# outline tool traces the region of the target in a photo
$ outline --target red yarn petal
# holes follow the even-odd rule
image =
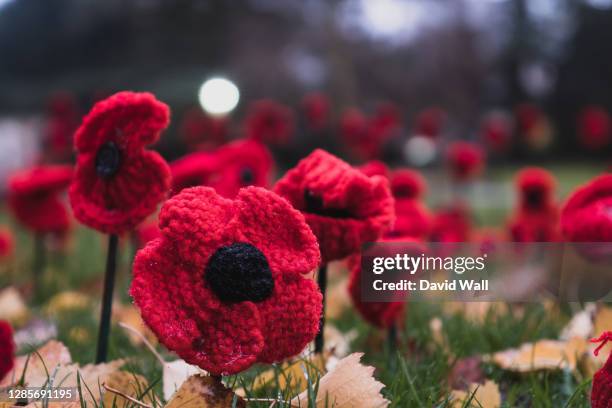
[[[70,199],[75,216],[84,224],[105,233],[121,233],[134,228],[148,216],[155,211],[159,202],[163,200],[170,186],[171,177],[169,167],[163,158],[157,152],[143,150],[125,157],[124,163],[116,176],[106,179],[97,176],[95,168],[95,155],[89,154],[80,154],[78,161],[75,179],[70,188]]]
[[[72,178],[73,172],[72,166],[64,165],[53,165],[51,166],[41,166],[32,168],[12,174],[9,180],[9,190],[12,195],[37,195],[58,193],[67,188]]]
[[[3,320],[0,320],[0,381],[11,372],[14,366],[15,350],[15,345],[13,339],[13,331],[9,323]]]
[[[192,187],[184,190],[167,201],[162,208],[159,218],[159,225],[163,235],[177,243],[177,252],[184,259],[201,266],[205,265],[212,253],[219,247],[234,240],[235,236],[234,229],[227,226],[235,213],[235,206],[232,201],[221,197],[211,187]]]
[[[21,223],[29,229],[37,233],[60,232],[64,232],[68,230],[70,225],[70,219],[66,206],[59,198],[54,195],[50,195],[37,198],[26,196],[13,196],[9,197],[9,205],[15,216]]]
[[[319,324],[322,311],[322,296],[316,284],[313,280],[303,278],[296,274],[283,274],[276,279],[274,292],[272,297],[261,303],[258,307],[262,320],[265,324],[262,328],[265,340],[264,348],[259,357],[259,362],[272,363],[297,354],[302,351],[319,331]]]
[[[270,191],[256,187],[248,187],[241,190],[237,197],[239,211],[233,225],[236,230],[239,240],[251,243],[261,250],[266,256],[274,274],[280,272],[286,273],[295,272],[304,274],[310,272],[319,265],[320,259],[319,249],[316,238],[305,223],[304,216],[296,210],[284,199]]]
[[[164,238],[153,241],[138,253],[134,263],[134,276],[130,292],[141,312],[143,319],[165,346],[174,351],[188,363],[195,364],[214,374],[233,374],[245,369],[255,362],[259,353],[263,347],[263,337],[259,328],[261,324],[258,311],[254,304],[250,302],[227,304],[220,302],[204,285],[203,271],[196,266],[183,263],[176,256],[177,248],[172,242]]]
[[[83,120],[83,122],[75,134],[75,145],[79,153],[95,153],[99,147],[108,142],[114,142],[125,152],[132,152],[158,140],[161,131],[168,126],[170,115],[168,106],[159,101],[151,93],[137,93],[127,91],[117,93],[108,98],[97,103]]]

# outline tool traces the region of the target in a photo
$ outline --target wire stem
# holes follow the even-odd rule
[[[99,327],[96,359],[96,363],[101,363],[107,360],[108,345],[109,341],[113,294],[115,280],[117,260],[118,242],[118,236],[112,233],[109,238],[108,250],[102,303],[102,307]]]

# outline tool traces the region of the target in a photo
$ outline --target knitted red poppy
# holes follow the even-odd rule
[[[15,217],[27,228],[37,233],[63,233],[69,229],[70,220],[68,211],[65,204],[60,197],[60,193],[68,187],[73,174],[71,166],[56,165],[52,166],[39,166],[15,173],[10,177],[8,183],[9,191],[8,204]]]
[[[591,150],[599,149],[606,146],[610,142],[611,130],[611,124],[610,117],[607,111],[601,107],[597,106],[590,106],[584,109],[583,109],[578,118],[578,134],[582,145]]]
[[[612,207],[612,174],[605,174],[595,178],[586,184],[578,188],[573,192],[564,205],[561,212],[561,229],[566,239],[572,242],[612,242],[612,213],[610,210]]]
[[[251,104],[245,122],[245,130],[247,138],[266,143],[273,144],[286,144],[293,135],[295,128],[295,120],[293,111],[289,108],[272,100],[266,99],[262,99]]]
[[[4,259],[12,255],[14,250],[14,241],[12,232],[8,229],[0,226],[0,259]]]
[[[375,176],[383,176],[388,178],[390,174],[389,169],[385,163],[379,160],[370,160],[364,164],[356,167],[359,170],[366,175],[370,177]]]
[[[422,135],[434,138],[438,136],[442,133],[447,117],[446,113],[441,108],[435,107],[431,107],[421,111],[416,115],[413,132],[418,135]]]
[[[600,370],[595,373],[592,384],[591,401],[591,408],[612,408],[612,353],[608,358],[606,363]],[[602,343],[595,349],[594,354],[597,356],[602,348],[605,346],[608,341],[612,340],[612,332],[608,331],[602,334],[599,338],[591,339],[591,342],[596,343]]]
[[[510,234],[514,242],[548,242],[558,240],[558,209],[554,199],[555,179],[547,170],[534,167],[529,167],[519,171],[515,182],[519,198],[519,206],[509,225]]]
[[[157,141],[161,131],[169,125],[169,108],[149,93],[120,92],[96,104],[85,118],[75,135],[75,145],[78,155],[75,177],[70,187],[70,199],[76,218],[84,224],[105,233],[114,234],[132,229],[154,211],[169,189],[171,180],[169,167],[165,161],[158,153],[144,148]]]
[[[185,188],[206,185],[209,183],[210,179],[214,173],[219,167],[218,157],[212,152],[195,152],[186,155],[171,163],[170,166],[172,177],[172,184],[171,193],[176,194]]]
[[[512,137],[512,125],[511,118],[506,114],[502,112],[494,112],[487,115],[483,120],[480,126],[480,137],[490,150],[498,153],[507,151],[509,149]]]
[[[161,236],[161,232],[158,225],[156,220],[152,220],[150,221],[146,221],[142,223],[137,227],[135,231],[136,233],[135,237],[139,248],[143,247],[149,242],[160,237]]]
[[[397,134],[400,126],[399,113],[397,109],[393,104],[387,103],[379,105],[377,111],[371,118],[367,118],[358,110],[353,108],[345,111],[341,119],[340,128],[342,136],[349,147],[358,157],[368,160],[374,159],[380,156],[382,152],[384,144],[392,137]]]
[[[391,191],[395,200],[395,207],[396,219],[392,230],[386,235],[392,237],[410,237],[420,239],[426,239],[431,231],[432,218],[430,213],[421,201],[421,198],[426,188],[425,182],[421,174],[416,171],[408,169],[401,169],[395,171],[391,177]]]
[[[298,354],[317,335],[322,308],[322,296],[315,282],[302,276],[318,266],[320,259],[316,239],[308,227],[303,216],[286,201],[270,191],[256,187],[243,188],[234,200],[223,199],[210,187],[187,188],[166,202],[161,211],[159,221],[162,237],[151,242],[137,254],[134,264],[134,276],[130,292],[144,319],[163,344],[191,364],[195,364],[214,374],[234,374],[257,362],[271,363]]]
[[[78,111],[76,102],[74,96],[67,92],[61,92],[52,96],[48,101],[46,131],[46,144],[49,149],[45,153],[50,153],[53,160],[58,159],[58,160],[70,158],[72,143],[72,137],[78,125]]]
[[[188,148],[192,151],[202,148],[216,147],[224,143],[228,136],[229,132],[229,118],[224,116],[222,117],[214,117],[205,114],[200,107],[193,107],[186,112],[183,116],[179,128],[179,135]]]
[[[304,213],[307,222],[317,237],[324,262],[340,259],[359,251],[363,242],[374,241],[383,235],[390,227],[394,218],[393,201],[386,178],[380,176],[368,177],[342,160],[321,149],[317,149],[291,169],[275,184],[274,191],[285,198],[296,208]]]
[[[484,167],[485,154],[481,146],[471,142],[459,141],[460,142],[455,142],[450,145],[447,152],[447,162],[451,171],[452,176],[457,180],[464,181],[472,178],[480,174]]]
[[[306,123],[311,130],[318,131],[324,129],[329,124],[330,108],[329,100],[325,94],[316,92],[314,92],[305,96],[302,100],[302,107],[303,113],[306,119]]]
[[[455,242],[468,242],[471,231],[471,219],[469,209],[460,203],[456,203],[451,206],[440,210],[434,214],[431,230],[430,239],[434,242],[450,243]]]
[[[0,380],[2,380],[6,375],[10,373],[14,365],[15,345],[13,339],[13,331],[9,323],[3,320],[0,320]]]

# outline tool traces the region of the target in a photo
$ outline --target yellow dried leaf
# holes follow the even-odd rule
[[[521,372],[531,372],[541,370],[547,370],[566,369],[576,370],[577,361],[587,351],[587,340],[579,338],[574,338],[568,341],[542,340],[535,343],[526,343],[517,349],[510,349],[492,354],[491,360],[502,368],[507,370]]]
[[[50,299],[45,308],[46,313],[51,316],[59,316],[65,312],[75,310],[81,310],[89,308],[92,302],[90,297],[79,292],[71,291],[65,291],[55,295]]]
[[[29,311],[20,293],[13,287],[9,287],[0,291],[0,320],[7,320],[14,326],[18,326],[24,324],[27,320],[29,316]]]
[[[229,389],[224,386],[219,380],[209,376],[194,375],[184,382],[165,407],[166,408],[222,408],[231,407],[235,394]],[[236,396],[237,400],[236,407],[246,407],[245,401],[240,397]]]
[[[389,401],[383,398],[380,392],[384,385],[373,378],[374,368],[360,364],[363,353],[354,353],[339,361],[336,366],[320,379],[318,392],[316,397],[315,406],[335,408],[346,407],[366,407],[370,408],[385,407],[389,405]],[[291,406],[298,407],[308,406],[308,392],[304,391],[291,400]]]
[[[140,375],[124,371],[117,371],[110,374],[105,382],[105,385],[128,396],[142,401],[147,404],[151,404],[152,401],[149,395],[144,396],[144,398],[140,399],[142,392],[147,389],[148,383],[146,379]],[[132,404],[122,396],[109,391],[103,390],[104,394],[103,397],[104,407],[111,407],[115,406],[120,407],[126,406]]]
[[[157,338],[153,333],[146,325],[142,319],[138,310],[133,305],[113,304],[113,321],[120,322],[126,324],[136,330],[140,335],[130,332],[127,333],[129,339],[132,344],[138,346],[143,344],[143,337],[147,339],[153,345],[157,344]]]
[[[498,386],[494,381],[487,380],[484,385],[475,383],[470,385],[468,391],[455,390],[451,393],[453,400],[450,406],[452,408],[462,408],[465,402],[470,401],[469,408],[497,408],[501,406],[501,394]]]

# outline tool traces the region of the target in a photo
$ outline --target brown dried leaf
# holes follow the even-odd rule
[[[106,385],[132,398],[139,399],[141,393],[148,388],[148,383],[146,379],[140,375],[124,371],[117,371],[110,374],[105,382]],[[103,402],[105,407],[121,407],[130,405],[127,399],[115,393],[103,390]],[[141,401],[147,404],[151,404],[153,402],[148,394]]]
[[[568,341],[542,340],[535,343],[525,343],[518,349],[510,349],[492,354],[491,360],[502,368],[507,370],[519,372],[531,372],[541,370],[547,370],[566,369],[575,370],[577,362],[586,351],[588,345],[586,339],[574,338]]]
[[[469,408],[497,408],[501,406],[501,396],[498,385],[492,381],[486,381],[484,385],[476,383],[470,385],[468,391],[456,390],[452,391],[453,401],[450,408],[458,408],[463,407],[465,402],[470,401]]]
[[[172,396],[188,378],[196,374],[206,374],[206,372],[196,366],[188,364],[182,358],[174,361],[168,362],[164,361],[162,365],[163,367],[163,376],[162,374],[164,399],[169,400]]]
[[[48,376],[47,373],[52,373],[55,368],[61,365],[66,365],[72,362],[69,350],[60,342],[55,340],[51,340],[44,345],[28,356],[20,356],[15,359],[15,364],[13,369],[0,383],[1,387],[12,385],[20,379],[27,363],[27,368],[25,380],[29,386],[34,387],[43,385],[47,380]]]
[[[231,407],[233,399],[235,395],[232,391],[224,386],[219,380],[209,376],[193,375],[187,381],[186,380],[164,408],[222,408]],[[237,407],[246,407],[246,402],[240,397],[237,396]]]
[[[63,313],[69,311],[87,309],[93,302],[90,297],[82,293],[74,291],[64,291],[53,296],[48,302],[45,308],[45,312],[50,316],[59,316]]]
[[[374,368],[360,364],[363,353],[354,353],[339,361],[334,368],[321,378],[315,403],[315,407],[331,407],[335,408],[346,407],[366,407],[370,408],[385,407],[389,405],[389,401],[383,398],[379,391],[385,386],[373,378]],[[304,391],[291,400],[291,405],[295,407],[305,406],[308,400],[308,392]]]

